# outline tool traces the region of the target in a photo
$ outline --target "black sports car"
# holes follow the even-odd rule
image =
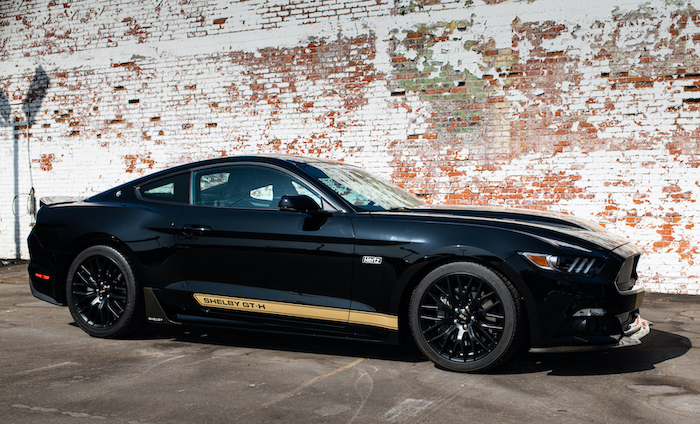
[[[453,371],[481,371],[500,365],[524,344],[532,349],[586,349],[635,344],[650,330],[638,312],[644,293],[636,284],[640,251],[629,241],[615,237],[597,225],[569,217],[530,211],[489,208],[431,208],[407,192],[377,179],[357,167],[319,159],[250,156],[214,159],[180,166],[150,175],[78,202],[42,205],[28,240],[31,257],[29,268],[31,289],[37,298],[68,307],[76,323],[92,337],[120,337],[136,332],[148,322],[210,325],[373,341],[398,342],[400,333],[411,334],[421,351],[439,366]]]

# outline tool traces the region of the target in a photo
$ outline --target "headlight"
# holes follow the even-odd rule
[[[594,274],[597,269],[602,265],[603,261],[599,259],[583,257],[569,257],[546,254],[527,252],[519,252],[520,255],[539,268],[551,271],[555,271],[564,273],[589,276]]]

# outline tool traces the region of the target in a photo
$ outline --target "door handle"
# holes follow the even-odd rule
[[[183,225],[180,229],[184,235],[190,236],[193,235],[203,235],[207,232],[213,231],[211,227],[203,225]]]

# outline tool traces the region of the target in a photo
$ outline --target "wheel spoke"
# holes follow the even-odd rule
[[[92,287],[96,287],[98,285],[97,284],[93,277],[91,272],[84,266],[81,266],[81,272],[76,273],[77,276],[84,282],[86,286]]]
[[[441,338],[445,338],[445,342],[443,344],[443,348],[449,338],[449,336],[453,331],[454,333],[455,327],[453,326],[448,326],[446,330],[438,333],[436,336],[429,340],[429,342],[432,342],[437,340]]]
[[[114,319],[118,319],[123,311],[123,310],[120,306],[120,305],[115,302],[108,302],[106,306],[107,311],[112,315]]]
[[[445,279],[446,281],[447,287],[449,295],[449,299],[454,301],[450,302],[452,306],[463,306],[465,303],[462,298],[463,298],[463,293],[459,279],[459,276],[449,276]]]
[[[435,296],[433,293],[429,292],[427,294],[436,302],[438,307],[440,307],[440,305],[444,305],[444,304],[440,298]]]
[[[469,356],[467,350],[467,345],[466,345],[463,337],[462,336],[459,340],[459,344],[460,350],[462,354],[462,362],[468,362],[469,358]]]
[[[469,337],[473,344],[474,352],[475,356],[477,355],[476,344],[480,345],[483,349],[488,351],[489,352],[492,350],[487,346],[485,345],[477,335],[474,331],[474,326],[470,326],[468,330]]]
[[[72,292],[74,295],[81,296],[85,297],[94,295],[95,292],[93,288],[93,290],[88,290],[87,286],[84,291],[77,290],[74,285]]]
[[[498,300],[483,308],[481,311],[484,315],[487,315],[489,311],[495,307],[500,306],[502,301]]]
[[[445,279],[447,286],[448,300],[453,299],[451,298],[456,298],[457,302],[458,304],[459,302],[459,300],[456,295],[452,287],[452,285],[450,281],[451,280],[450,277],[452,276],[447,276],[447,278]]]
[[[101,274],[102,272],[99,259],[98,257],[92,257],[88,264],[91,268],[91,274],[94,275],[94,279],[98,279],[97,280],[101,279]]]
[[[483,283],[483,279],[482,281],[480,278],[478,287],[474,293],[475,294],[472,298],[473,301],[478,302],[478,297],[479,295],[482,291]]]
[[[431,343],[439,339],[443,338],[446,332],[437,332],[439,333],[432,338],[427,340],[430,344]]]
[[[460,351],[462,354],[463,357],[464,355],[464,351],[463,342],[464,344],[462,337],[459,337],[459,333],[455,338],[452,345],[452,349],[450,351],[448,355],[449,359],[459,359],[460,357]]]
[[[109,318],[107,309],[104,302],[101,302],[98,307],[98,314],[99,322],[104,325],[105,324],[109,323]]]
[[[99,303],[95,304],[91,303],[88,308],[85,309],[85,318],[87,322],[94,323],[98,318],[99,320]]]
[[[475,336],[477,332],[483,336],[484,338],[488,339],[488,341],[492,346],[496,344],[496,340],[492,337],[490,333],[484,329],[484,325],[480,323],[476,324],[478,325],[473,326],[473,329]]]
[[[489,291],[489,292],[484,294],[476,300],[479,303],[483,305],[491,296],[496,294],[495,291]]]
[[[436,317],[430,316],[421,315],[420,318],[424,320],[435,321],[440,321],[440,322],[445,320],[445,318]]]
[[[439,336],[437,337],[444,336],[444,340],[440,349],[439,353],[441,354],[446,351],[445,350],[450,340],[450,335],[457,329],[453,326],[451,326],[451,327]],[[449,354],[448,357],[450,357]]]
[[[469,283],[468,281],[466,288],[463,283],[461,276],[456,276],[457,281],[458,285],[459,295],[459,302],[460,306],[465,305],[467,305],[468,301],[467,300],[467,292],[469,287]]]
[[[481,328],[498,331],[502,331],[504,328],[505,327],[493,324],[486,323],[480,322],[478,324]]]
[[[445,324],[444,319],[443,319],[439,322],[424,330],[423,329],[423,334],[425,334],[429,333],[440,326]]]

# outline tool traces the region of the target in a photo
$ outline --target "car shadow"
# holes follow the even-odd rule
[[[150,325],[130,339],[152,340],[157,339],[166,339],[178,342],[206,344],[220,346],[296,352],[340,356],[345,356],[397,361],[410,363],[425,362],[429,360],[424,357],[413,343],[395,345],[344,339],[337,339],[279,333],[272,333],[210,327],[154,325]]]
[[[359,341],[284,334],[277,334],[229,329],[189,326],[178,327],[159,325],[150,325],[131,339],[153,340],[166,339],[177,342],[204,344],[220,346],[285,351],[386,360],[410,363],[429,362],[412,342],[406,340],[400,345],[391,345]],[[501,366],[485,373],[494,375],[540,373],[545,371],[549,375],[562,376],[607,375],[655,370],[655,365],[684,355],[692,346],[691,341],[686,337],[671,333],[652,329],[639,346],[588,352],[564,353],[520,353]]]
[[[548,372],[548,375],[563,376],[608,375],[647,371],[655,369],[655,365],[681,356],[688,352],[692,346],[690,339],[676,334],[652,329],[648,335],[643,339],[641,345],[621,348],[586,352],[566,353],[529,353],[516,357],[492,373],[497,374],[519,374]]]

